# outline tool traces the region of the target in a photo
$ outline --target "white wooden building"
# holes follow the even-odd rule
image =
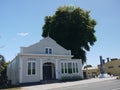
[[[7,72],[8,80],[11,80],[11,83],[14,84],[28,83],[33,82],[39,82],[42,80],[60,79],[63,77],[72,76],[79,76],[83,79],[82,64],[80,59],[70,59],[73,57],[70,50],[67,50],[62,47],[55,42],[57,41],[55,41],[49,37],[47,37],[41,40],[37,43],[34,44],[27,47],[22,47],[20,48],[21,50],[19,54],[14,58],[8,66],[7,68]]]

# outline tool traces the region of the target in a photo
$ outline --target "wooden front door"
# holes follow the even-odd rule
[[[55,78],[55,68],[54,64],[50,63],[44,63],[43,66],[43,80],[50,80]]]

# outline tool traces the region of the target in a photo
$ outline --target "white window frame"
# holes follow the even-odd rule
[[[64,71],[64,64],[65,63],[61,62],[61,74],[62,74],[66,73]]]
[[[53,49],[50,47],[46,47],[45,50],[45,54],[52,54],[53,53]],[[46,51],[47,51],[47,52],[46,53]]]
[[[78,67],[78,63],[76,61],[75,65],[76,69],[76,73],[79,73]]]
[[[27,76],[33,76],[37,74],[37,67],[36,69],[37,64],[36,61],[28,61],[27,64]],[[30,68],[31,72],[32,73],[28,74],[28,63],[31,63],[31,67]],[[33,70],[32,72],[33,67],[33,63],[35,63],[35,74],[33,74]]]

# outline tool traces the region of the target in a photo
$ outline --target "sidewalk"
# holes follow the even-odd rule
[[[117,78],[115,77],[111,77],[109,78],[96,78],[84,80],[71,82],[69,82],[57,83],[51,84],[39,85],[31,86],[21,87],[22,90],[40,90],[38,89],[43,90],[48,90],[49,88],[49,90],[52,89],[63,87],[66,87],[76,85],[87,84],[88,83],[99,82],[107,80],[113,80]]]

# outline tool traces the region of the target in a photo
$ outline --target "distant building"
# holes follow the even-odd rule
[[[107,62],[106,63],[104,59],[104,65],[105,73],[110,74],[108,75],[120,76],[120,59],[114,58],[110,60],[108,59],[110,58],[107,58]],[[85,78],[88,77],[89,78],[93,78],[94,76],[98,76],[100,74],[100,70],[101,68],[99,64],[98,67],[90,67],[86,69],[83,69],[83,73]]]
[[[83,73],[85,78],[93,78],[97,77],[100,73],[100,69],[99,71],[98,67],[90,67],[83,69]]]
[[[59,45],[52,39],[50,37],[46,37],[39,42],[29,46],[30,47],[21,47],[21,51],[20,52],[11,62],[8,66],[7,68],[7,72],[8,80],[11,80],[11,83],[14,84],[28,83],[33,82],[39,82],[42,80],[60,79],[64,77],[70,77],[74,76],[75,77],[79,77],[83,78],[82,65],[81,60],[79,59],[72,59],[71,51],[65,49]]]
[[[115,59],[111,59],[111,61],[107,60],[109,61],[104,64],[105,70],[105,72],[111,75],[117,76],[115,75],[120,75],[120,59],[114,58]]]

